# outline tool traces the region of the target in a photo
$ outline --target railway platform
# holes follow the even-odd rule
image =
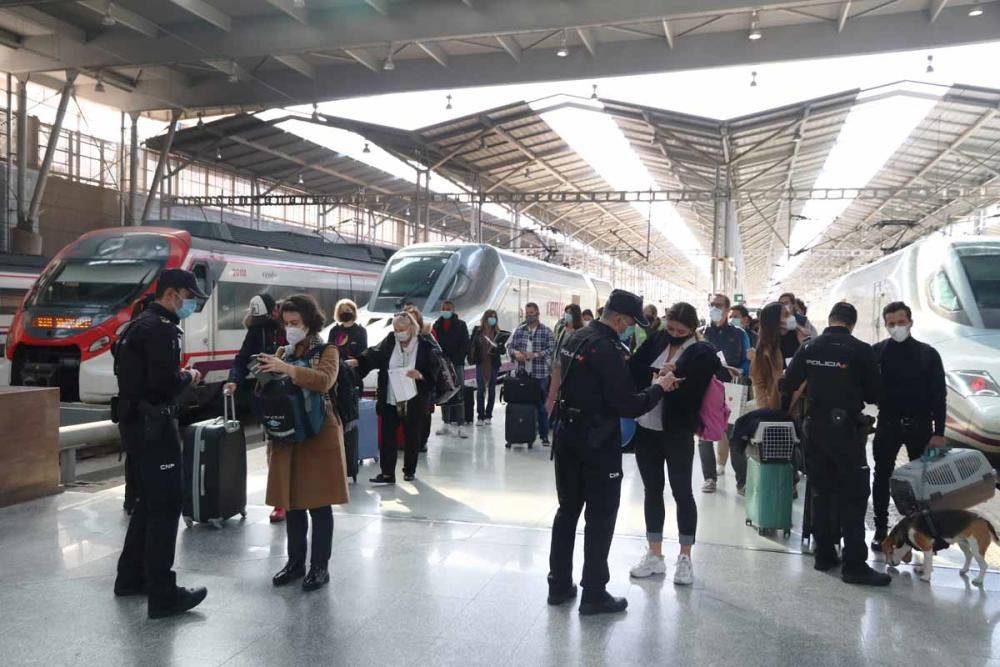
[[[208,600],[192,613],[163,621],[147,621],[144,600],[112,596],[115,565],[126,527],[121,486],[89,494],[73,491],[0,510],[0,627],[5,665],[301,665],[306,663],[340,665],[713,665],[895,665],[917,660],[934,664],[987,665],[999,654],[996,628],[1000,615],[1000,577],[991,571],[981,589],[958,576],[954,555],[936,562],[933,584],[922,583],[908,566],[900,568],[888,589],[850,588],[833,575],[816,573],[795,532],[790,539],[760,537],[747,526],[731,473],[721,478],[716,495],[696,495],[700,513],[694,587],[676,587],[668,577],[630,581],[627,571],[643,550],[642,485],[631,456],[626,457],[622,505],[612,554],[610,592],[629,598],[628,612],[615,617],[581,618],[573,605],[553,608],[545,604],[549,527],[556,504],[548,448],[504,449],[501,405],[494,426],[474,428],[470,440],[433,437],[413,482],[374,489],[363,481],[377,472],[372,462],[362,468],[349,505],[336,509],[331,585],[314,594],[271,587],[270,576],[284,564],[284,526],[269,524],[264,498],[266,467],[264,448],[251,449],[248,519],[230,521],[219,531],[203,525],[180,531],[176,564],[181,584],[208,586]],[[669,496],[666,555],[671,564],[678,548]],[[801,525],[799,501],[794,525]]]

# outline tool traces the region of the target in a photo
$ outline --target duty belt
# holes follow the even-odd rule
[[[178,406],[172,403],[167,403],[153,404],[146,401],[139,401],[124,399],[119,399],[119,408],[125,414],[139,414],[143,416],[161,416],[176,417],[179,411]]]

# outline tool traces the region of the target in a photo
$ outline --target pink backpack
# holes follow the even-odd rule
[[[700,439],[713,442],[720,441],[728,429],[728,422],[731,411],[725,400],[725,388],[723,384],[717,377],[713,377],[705,392],[699,414],[701,426],[697,433]]]

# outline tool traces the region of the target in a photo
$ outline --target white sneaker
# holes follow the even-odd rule
[[[715,479],[707,479],[704,483],[701,490],[704,493],[716,493],[717,483]]]
[[[478,419],[476,423],[476,427],[481,427],[486,425],[486,420],[482,419]]]
[[[460,439],[468,439],[468,435],[464,433],[461,426],[458,426],[456,436]]]
[[[675,568],[674,583],[678,585],[693,585],[693,566],[689,556],[682,554],[678,556]]]
[[[485,421],[485,425],[490,425],[492,424],[492,420],[491,418],[487,418]]]
[[[721,465],[717,467],[717,476],[721,476],[725,475],[726,470],[725,466]]]
[[[653,575],[666,574],[666,567],[663,555],[657,556],[647,549],[638,563],[630,569],[630,575],[635,578],[645,578]]]
[[[445,436],[450,435],[449,425],[445,424],[435,432],[436,435],[441,436]]]

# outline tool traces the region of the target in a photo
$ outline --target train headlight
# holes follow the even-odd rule
[[[109,336],[103,336],[93,342],[88,348],[89,352],[96,352],[111,344],[111,340]]]
[[[1000,388],[989,372],[982,370],[962,370],[948,372],[946,376],[950,386],[961,394],[966,397],[984,396],[989,397],[1000,397]]]

